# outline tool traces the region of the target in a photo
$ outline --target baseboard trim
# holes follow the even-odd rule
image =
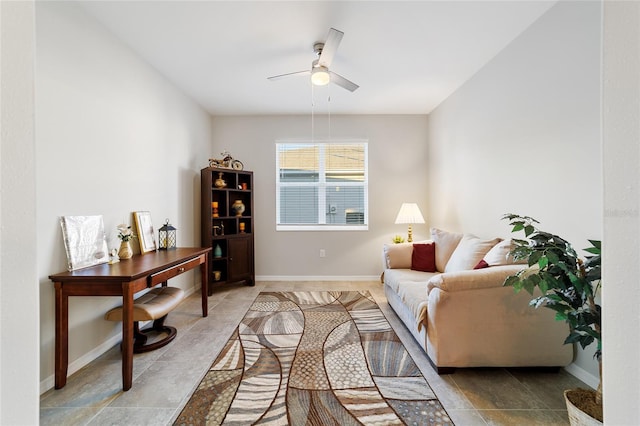
[[[78,371],[103,354],[112,347],[117,344],[122,340],[121,333],[119,333],[88,352],[68,365],[68,371],[67,375],[69,376]],[[52,374],[40,382],[40,394],[43,394],[54,387],[55,381],[55,375]]]
[[[122,340],[121,333],[116,334],[118,335],[113,336],[107,340],[68,365],[68,376],[69,376],[78,371],[103,354]],[[40,381],[40,396],[55,386],[55,375],[53,374]],[[196,287],[191,287],[189,290],[185,290],[185,298],[193,294],[196,290],[200,291],[200,286]],[[141,329],[146,324],[153,321],[147,321],[140,324]]]
[[[573,363],[564,368],[570,374],[584,382],[592,388],[597,389],[599,382],[599,378],[589,372],[578,366],[574,363]]]
[[[380,277],[378,275],[370,276],[313,276],[304,275],[306,276],[256,276],[256,281],[265,281],[269,282],[274,281],[379,281]]]

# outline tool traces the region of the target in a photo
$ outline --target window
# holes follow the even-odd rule
[[[297,143],[276,143],[276,230],[368,230],[368,196],[367,143],[360,141],[355,142]]]

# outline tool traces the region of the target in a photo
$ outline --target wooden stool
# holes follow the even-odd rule
[[[152,289],[134,301],[133,311],[134,329],[134,353],[141,353],[151,351],[167,345],[176,337],[177,331],[175,327],[167,326],[163,324],[169,312],[175,308],[180,302],[184,296],[184,290],[174,287],[158,287]],[[105,314],[105,319],[112,321],[122,321],[122,305],[112,309]],[[145,344],[148,338],[146,334],[153,331],[168,333],[165,338],[147,345]],[[154,320],[152,327],[141,331],[139,328],[139,321],[149,321]]]

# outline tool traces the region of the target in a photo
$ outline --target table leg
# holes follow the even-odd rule
[[[68,296],[64,294],[62,282],[55,282],[55,389],[60,389],[66,385],[68,366]]]
[[[208,314],[208,281],[209,273],[208,258],[208,254],[204,254],[204,262],[200,264],[201,278],[201,287],[202,309],[202,316],[207,318]]]
[[[130,283],[122,283],[123,303],[123,312],[122,325],[123,329],[122,354],[122,367],[123,389],[124,391],[128,391],[132,386],[133,356],[133,314],[134,294],[130,285]]]

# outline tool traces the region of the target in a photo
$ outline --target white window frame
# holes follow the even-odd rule
[[[278,140],[275,145],[276,151],[276,165],[275,169],[276,177],[276,231],[368,231],[368,140],[364,139],[357,139],[353,140],[343,139],[333,140],[317,140],[313,141],[297,140]],[[364,224],[330,224],[326,223],[326,189],[327,187],[325,165],[324,146],[331,144],[353,144],[355,143],[364,145],[364,182],[353,183],[345,182],[340,184],[340,186],[352,186],[363,187],[364,199]],[[318,145],[322,153],[319,160],[319,179],[317,182],[280,183],[280,169],[279,146],[287,144],[301,144]],[[320,224],[280,224],[280,188],[283,186],[309,186],[318,188],[318,216]]]

